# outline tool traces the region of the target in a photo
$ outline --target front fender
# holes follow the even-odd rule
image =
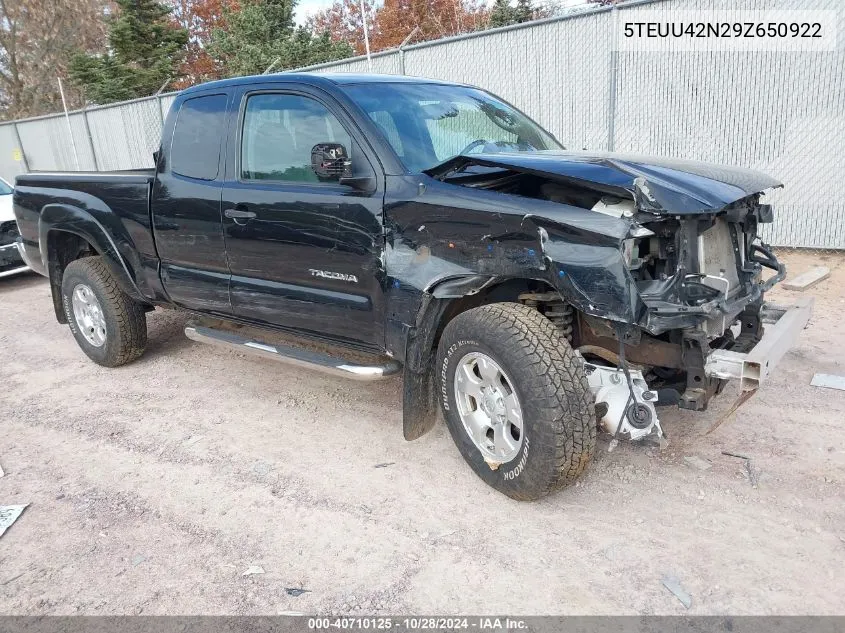
[[[388,235],[384,260],[391,292],[394,287],[402,292],[432,293],[453,299],[476,289],[473,277],[539,280],[555,289],[565,301],[586,314],[628,324],[638,322],[646,310],[624,261],[623,245],[631,230],[632,221],[557,202],[440,182],[433,179],[409,180],[394,178],[385,200]],[[413,314],[404,307],[419,308],[419,302],[400,301],[403,313],[396,318],[409,325]],[[468,280],[436,289],[442,284],[459,278]]]
[[[497,277],[490,275],[464,275],[457,277],[451,277],[434,281],[429,286],[424,289],[424,292],[430,294],[436,298],[441,299],[446,299],[459,298],[477,293],[495,281]]]

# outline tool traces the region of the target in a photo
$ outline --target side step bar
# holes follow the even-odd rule
[[[373,358],[384,362],[370,365],[351,362],[316,351],[285,345],[272,345],[240,336],[234,333],[194,324],[185,327],[185,334],[189,339],[263,356],[292,365],[315,370],[330,374],[361,381],[373,381],[391,377],[401,372],[401,364],[394,360]]]

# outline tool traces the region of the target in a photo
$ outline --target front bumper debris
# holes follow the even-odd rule
[[[641,371],[632,369],[628,372],[631,379],[629,386],[624,369],[613,367],[605,367],[588,363],[584,364],[590,391],[595,397],[597,415],[601,426],[615,438],[621,437],[635,441],[653,435],[660,439],[663,435],[655,407],[658,396],[657,392],[650,391]]]
[[[22,258],[16,242],[0,246],[0,278],[17,274],[28,270],[26,263]]]
[[[749,352],[743,353],[727,350],[714,350],[708,357],[705,364],[705,375],[720,379],[740,379],[740,392],[755,391],[765,381],[781,359],[795,344],[800,333],[806,326],[811,316],[814,303],[813,297],[804,297],[791,307],[786,308],[769,304],[764,304],[761,315],[764,325],[764,334],[758,343]]]

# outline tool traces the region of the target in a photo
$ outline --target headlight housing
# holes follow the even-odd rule
[[[622,250],[623,257],[627,267],[631,270],[635,270],[641,267],[645,260],[639,257],[640,251],[639,247],[641,240],[648,239],[654,236],[654,232],[644,227],[635,225],[631,229],[629,233],[629,237],[623,241]]]

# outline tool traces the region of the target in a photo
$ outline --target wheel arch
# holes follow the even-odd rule
[[[434,333],[428,353],[434,354],[443,330],[450,321],[463,312],[489,303],[508,302],[518,302],[520,295],[529,292],[557,292],[548,281],[540,278],[520,277],[502,277],[474,275],[464,277],[454,278],[442,281],[430,288],[429,293],[435,299],[445,303],[443,310],[436,313],[417,317],[418,324],[434,318],[433,328]]]
[[[109,272],[121,290],[134,299],[144,301],[143,296],[138,287],[132,270],[120,253],[113,239],[102,225],[89,212],[69,204],[47,204],[42,210],[39,220],[39,240],[42,262],[50,281],[54,310],[57,320],[61,323],[67,322],[62,305],[61,294],[61,286],[64,270],[70,262],[85,256],[101,255]]]
[[[437,402],[434,384],[434,362],[438,343],[447,324],[458,315],[471,309],[491,303],[506,302],[517,302],[520,294],[527,292],[557,292],[547,280],[527,277],[503,277],[474,274],[440,280],[426,288],[420,308],[417,313],[414,326],[408,332],[405,349],[403,396],[403,434],[406,440],[416,440],[433,428],[436,421]]]

